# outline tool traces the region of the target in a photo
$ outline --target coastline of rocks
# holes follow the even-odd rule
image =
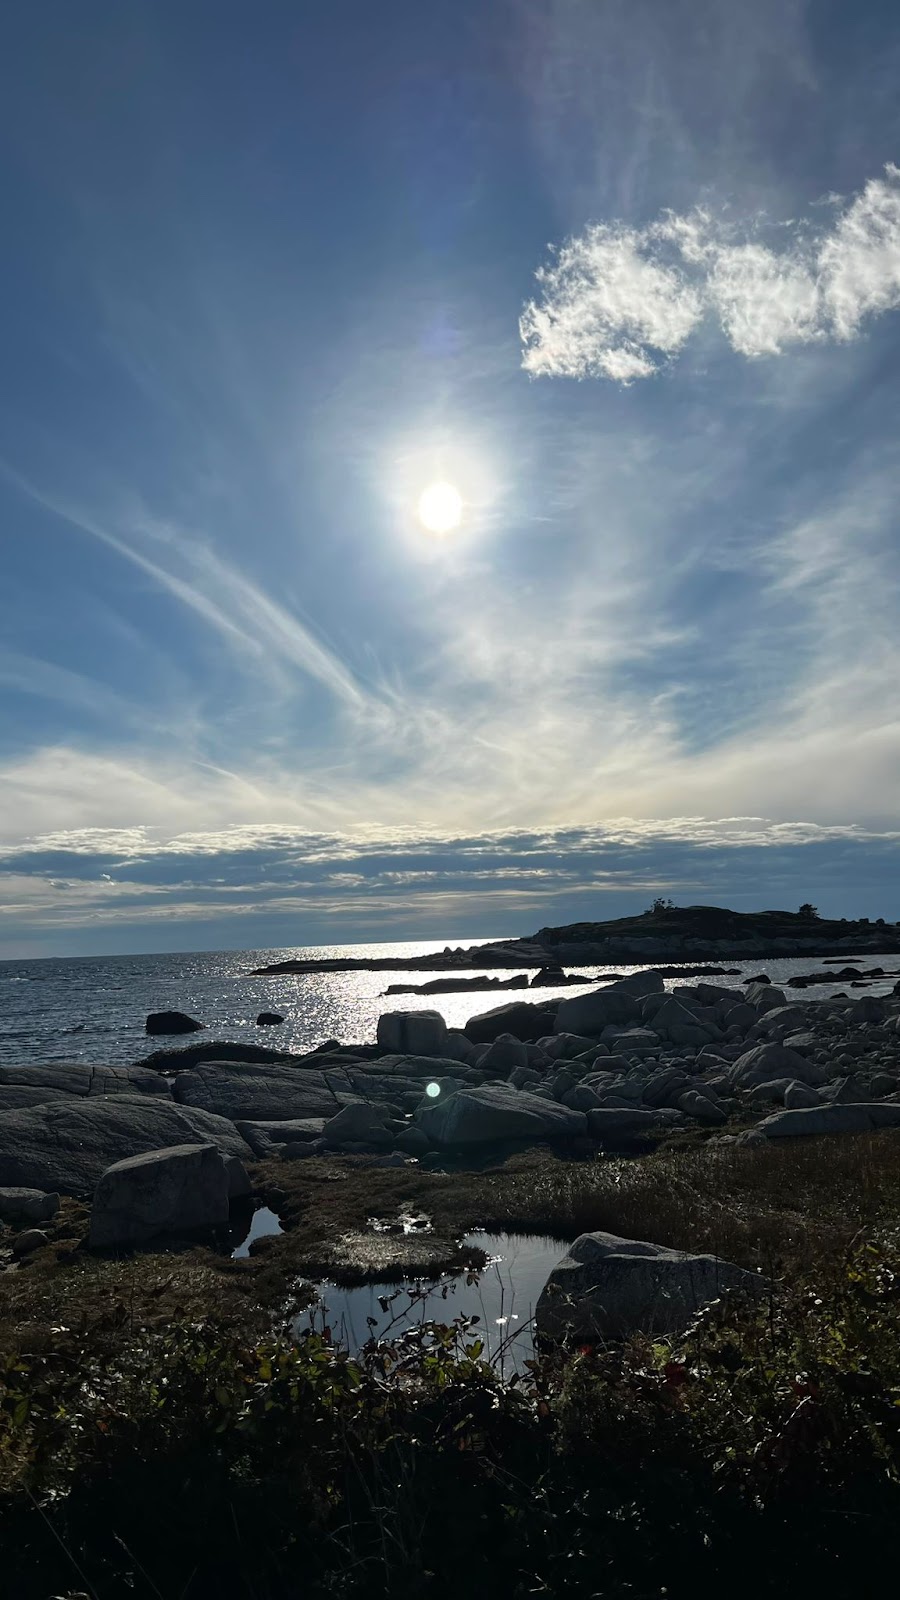
[[[193,1039],[186,1045],[160,1049],[128,1068],[74,1063],[0,1068],[0,1206],[49,1205],[60,1194],[89,1198],[119,1220],[99,1222],[93,1240],[124,1245],[188,1228],[221,1224],[223,1199],[250,1192],[247,1164],[274,1157],[288,1163],[322,1154],[362,1157],[375,1164],[444,1170],[446,1162],[543,1143],[573,1157],[648,1150],[677,1134],[744,1142],[900,1127],[900,994],[810,999],[790,996],[761,976],[740,991],[704,981],[667,989],[661,972],[644,971],[570,998],[516,999],[471,1018],[463,1029],[450,1029],[437,1011],[383,1013],[375,1044],[344,1044],[332,1039],[302,1057],[259,1046]],[[215,1150],[201,1162],[184,1151]],[[197,1213],[196,1194],[202,1191],[209,1203]]]

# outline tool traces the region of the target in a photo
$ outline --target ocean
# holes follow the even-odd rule
[[[188,1042],[184,1039],[147,1038],[144,1022],[149,1011],[181,1009],[205,1024],[209,1039],[256,1043],[289,1051],[305,1051],[332,1037],[348,1043],[373,1041],[382,1010],[437,1009],[452,1027],[461,1027],[472,1016],[509,1000],[579,994],[590,989],[599,967],[585,969],[585,987],[541,988],[534,995],[490,992],[385,997],[388,983],[427,981],[431,973],[394,971],[268,976],[252,976],[253,968],[295,958],[422,955],[443,950],[447,941],[378,944],[130,956],[62,958],[0,962],[0,1062],[4,1065],[69,1060],[111,1065],[131,1063],[159,1047]],[[815,957],[734,963],[741,976],[715,977],[715,983],[740,988],[743,977],[765,970],[776,984],[823,966]],[[868,955],[846,963],[895,971],[900,964],[897,956]],[[262,1009],[283,1013],[287,1021],[278,1027],[257,1027],[255,1018]],[[847,986],[836,982],[800,992],[799,998],[817,1000]],[[854,993],[890,993],[896,980],[888,977]],[[640,969],[633,964],[602,969],[623,974]],[[672,978],[666,986],[699,980]],[[481,942],[455,938],[453,944]],[[495,967],[485,975],[499,976]]]

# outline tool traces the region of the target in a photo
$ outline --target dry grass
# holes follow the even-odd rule
[[[426,1277],[464,1266],[458,1240],[477,1229],[550,1235],[565,1243],[585,1231],[602,1230],[688,1249],[701,1250],[783,1277],[838,1263],[859,1233],[874,1237],[895,1230],[900,1216],[900,1142],[892,1132],[870,1135],[743,1147],[713,1146],[659,1152],[639,1160],[565,1161],[544,1150],[529,1151],[482,1170],[431,1174],[414,1167],[379,1171],[354,1158],[264,1163],[254,1173],[260,1188],[282,1217],[287,1229],[243,1262],[202,1247],[159,1249],[118,1259],[92,1257],[83,1246],[88,1212],[76,1203],[65,1200],[48,1245],[17,1269],[0,1274],[0,1352],[45,1348],[62,1328],[113,1348],[135,1329],[213,1322],[256,1338],[305,1301],[304,1280],[329,1277],[342,1282],[397,1281],[404,1274]],[[429,1215],[433,1231],[416,1237],[372,1232],[368,1222],[417,1211]]]
[[[483,1170],[430,1175],[414,1168],[376,1172],[355,1161],[269,1162],[258,1173],[291,1229],[283,1245],[300,1269],[316,1266],[347,1281],[374,1274],[354,1265],[334,1243],[340,1237],[364,1230],[370,1216],[393,1217],[405,1210],[422,1209],[433,1219],[435,1254],[445,1254],[446,1242],[477,1229],[545,1234],[567,1241],[586,1231],[602,1230],[682,1248],[709,1251],[746,1265],[786,1272],[843,1251],[860,1230],[883,1231],[900,1220],[900,1144],[893,1132],[746,1146],[701,1146],[663,1150],[639,1160],[564,1161],[545,1150],[530,1151]]]

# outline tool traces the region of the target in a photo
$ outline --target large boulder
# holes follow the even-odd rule
[[[386,1012],[379,1017],[377,1027],[377,1041],[380,1046],[394,1053],[424,1056],[443,1056],[448,1030],[444,1019],[436,1010]]]
[[[683,1331],[700,1309],[728,1291],[759,1292],[762,1282],[756,1275],[707,1255],[692,1255],[647,1242],[626,1240],[604,1232],[581,1235],[551,1273],[537,1303],[535,1320],[538,1333],[548,1338],[584,1341],[626,1338],[637,1332],[662,1335]]]
[[[732,1066],[729,1076],[733,1085],[745,1088],[753,1088],[760,1084],[780,1079],[788,1079],[814,1086],[827,1082],[827,1075],[817,1064],[790,1048],[776,1043],[767,1043],[755,1047],[743,1053]]]
[[[770,980],[755,979],[749,982],[745,991],[746,1000],[759,1012],[786,1006],[787,1001],[784,991],[772,985]]]
[[[511,1002],[469,1019],[465,1026],[465,1034],[474,1044],[491,1043],[502,1034],[509,1034],[525,1042],[534,1042],[554,1031],[555,1008],[551,1010],[547,1005]]]
[[[224,1155],[247,1159],[252,1153],[231,1122],[199,1109],[178,1106],[159,1096],[115,1096],[57,1101],[22,1110],[0,1113],[0,1186],[24,1187],[82,1196],[90,1193],[107,1167],[126,1157],[179,1144],[209,1142]]]
[[[614,982],[610,987],[611,991],[619,993],[629,994],[637,998],[642,998],[652,994],[665,992],[665,981],[661,973],[655,970],[647,970],[631,974]]]
[[[129,1157],[112,1165],[101,1175],[93,1196],[89,1243],[94,1248],[139,1244],[159,1235],[210,1230],[227,1223],[229,1214],[229,1181],[225,1162],[219,1150],[208,1144],[185,1144]]]
[[[233,1120],[285,1120],[333,1116],[341,1108],[323,1072],[290,1067],[242,1065],[236,1063],[219,1062],[199,1065],[175,1078],[173,1090],[174,1098],[179,1105],[195,1107]]]
[[[784,1108],[789,1110],[817,1108],[822,1104],[821,1100],[815,1089],[792,1079],[785,1089],[783,1097]]]
[[[674,1044],[685,1046],[701,1046],[711,1042],[718,1030],[702,1025],[690,1009],[670,995],[655,1011],[652,1018],[652,1026],[655,1033]]]
[[[476,1088],[464,1088],[447,1098],[419,1108],[415,1113],[416,1121],[431,1141],[440,1146],[466,1146],[515,1140],[543,1140],[583,1134],[586,1126],[584,1114],[526,1091],[518,1091],[504,1082]]]
[[[147,1035],[174,1035],[202,1031],[204,1025],[186,1014],[178,1011],[163,1011],[149,1014],[146,1019],[145,1028]]]
[[[505,1076],[515,1068],[527,1068],[529,1061],[527,1045],[509,1034],[501,1034],[485,1049],[485,1053],[478,1058],[478,1071]]]
[[[323,1130],[323,1136],[327,1144],[337,1146],[361,1143],[390,1149],[392,1141],[384,1122],[384,1115],[371,1105],[366,1103],[345,1105],[336,1115],[327,1121]]]
[[[40,1190],[21,1187],[0,1188],[0,1222],[8,1226],[20,1228],[51,1220],[58,1213],[60,1201],[58,1193],[46,1193]]]
[[[790,1109],[775,1113],[764,1119],[753,1132],[774,1138],[867,1132],[900,1126],[900,1103],[869,1103],[858,1105],[830,1105],[807,1109]]]
[[[563,1000],[559,1005],[554,1026],[554,1032],[575,1034],[591,1037],[598,1037],[606,1027],[615,1024],[627,1024],[641,1020],[637,998],[633,993],[621,990],[617,984],[582,995]]]

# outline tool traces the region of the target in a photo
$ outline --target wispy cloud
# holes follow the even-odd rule
[[[120,517],[125,528],[113,530],[108,520],[57,494],[37,487],[10,465],[0,461],[0,471],[21,493],[80,531],[96,539],[139,568],[162,589],[196,613],[224,637],[259,659],[279,660],[304,672],[352,708],[361,709],[366,696],[348,669],[304,623],[223,558],[207,542],[140,509]],[[150,556],[134,542],[134,537],[151,539],[169,558],[168,565]],[[184,574],[172,569],[174,563],[181,563]]]
[[[774,226],[758,216],[742,224],[702,207],[682,216],[668,211],[646,228],[636,230],[621,223],[593,223],[559,249],[552,262],[537,271],[542,298],[528,302],[520,320],[524,369],[535,376],[600,377],[626,384],[652,375],[678,354],[707,317],[717,322],[734,350],[750,359],[782,353],[788,346],[857,338],[866,319],[900,307],[900,169],[891,163],[836,215],[831,230],[817,230],[809,218]]]

